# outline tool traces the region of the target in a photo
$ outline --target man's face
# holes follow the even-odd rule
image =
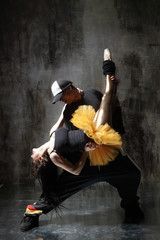
[[[75,98],[75,96],[73,88],[70,86],[64,90],[63,93],[63,94],[60,100],[61,101],[67,104],[71,104],[72,102],[76,101]]]

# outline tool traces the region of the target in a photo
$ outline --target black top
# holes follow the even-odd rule
[[[96,111],[98,110],[101,102],[102,94],[102,93],[94,89],[84,91],[82,98],[82,99],[67,106],[64,112],[64,116],[65,128],[63,127],[55,131],[55,145],[54,149],[58,152],[65,156],[68,154],[72,153],[72,155],[84,148],[85,144],[90,140],[84,133],[83,130],[80,130],[75,127],[70,121],[72,115],[77,108],[81,105],[89,105],[93,106]],[[112,126],[115,130],[121,134],[125,133],[122,120],[121,107],[118,105],[114,110],[112,117]]]
[[[102,96],[103,96],[101,92],[95,89],[88,89],[90,90],[85,90],[82,96],[82,99],[78,101],[74,102],[71,104],[66,106],[66,108],[64,112],[64,119],[65,127],[70,130],[77,129],[70,121],[70,120],[72,117],[72,115],[75,111],[80,105],[89,105],[93,106],[93,108],[97,111],[99,108],[101,101]]]
[[[86,135],[83,130],[77,129],[79,130],[69,130],[63,127],[55,131],[55,144],[54,148],[55,150],[63,155],[69,152],[72,153],[78,151],[83,150],[85,146],[88,141],[91,141]]]

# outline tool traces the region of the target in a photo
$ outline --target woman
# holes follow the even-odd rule
[[[110,57],[110,53],[107,48],[104,52],[105,59],[103,68],[105,73],[105,91],[101,103],[99,110],[95,113],[94,109],[90,106],[80,106],[75,112],[71,121],[76,127],[81,128],[78,130],[68,130],[63,127],[55,131],[51,138],[49,142],[45,143],[41,148],[47,149],[47,152],[52,162],[57,166],[73,174],[78,175],[81,171],[89,154],[91,165],[105,165],[116,157],[119,149],[122,143],[120,135],[113,130],[108,124],[112,125],[112,101],[114,97],[116,89],[115,80],[111,77],[115,72],[115,64],[111,61]],[[82,154],[78,162],[72,164],[66,157],[68,152],[75,152],[81,150]],[[43,162],[45,158],[36,159],[36,150],[38,153],[40,149],[34,149],[33,152],[32,157],[35,163],[39,162]]]

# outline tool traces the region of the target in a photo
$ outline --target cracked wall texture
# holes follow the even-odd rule
[[[160,2],[156,0],[151,1],[147,0],[136,1],[100,0],[40,0],[36,1],[26,0],[0,0],[0,132],[0,182],[18,182],[24,179],[31,179],[31,149],[38,146],[48,139],[49,130],[56,121],[63,105],[59,103],[52,105],[52,99],[50,88],[53,81],[58,78],[66,78],[72,80],[76,86],[85,89],[93,87],[103,91],[104,79],[102,72],[103,50],[107,47],[111,50],[113,59],[117,67],[117,77],[120,81],[118,93],[122,107],[124,123],[126,130],[125,140],[127,151],[130,155],[141,168],[144,177],[156,178],[160,172],[159,146],[160,142],[160,83],[159,79],[160,73],[160,30]]]

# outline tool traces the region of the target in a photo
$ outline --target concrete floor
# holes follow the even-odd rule
[[[15,185],[11,187],[2,186],[0,189],[0,240],[50,240],[48,239],[57,240],[90,240],[94,239],[107,240],[160,240],[160,183],[156,181],[155,182],[143,181],[140,186],[139,193],[141,197],[141,206],[145,214],[145,220],[139,225],[132,225],[123,224],[124,214],[123,210],[119,206],[119,197],[115,189],[107,184],[97,184],[76,194],[64,202],[64,208],[58,216],[53,212],[40,216],[40,227],[31,230],[27,232],[20,232],[19,225],[26,206],[38,199],[40,193],[40,189],[37,183],[34,185],[33,183],[29,184]]]

